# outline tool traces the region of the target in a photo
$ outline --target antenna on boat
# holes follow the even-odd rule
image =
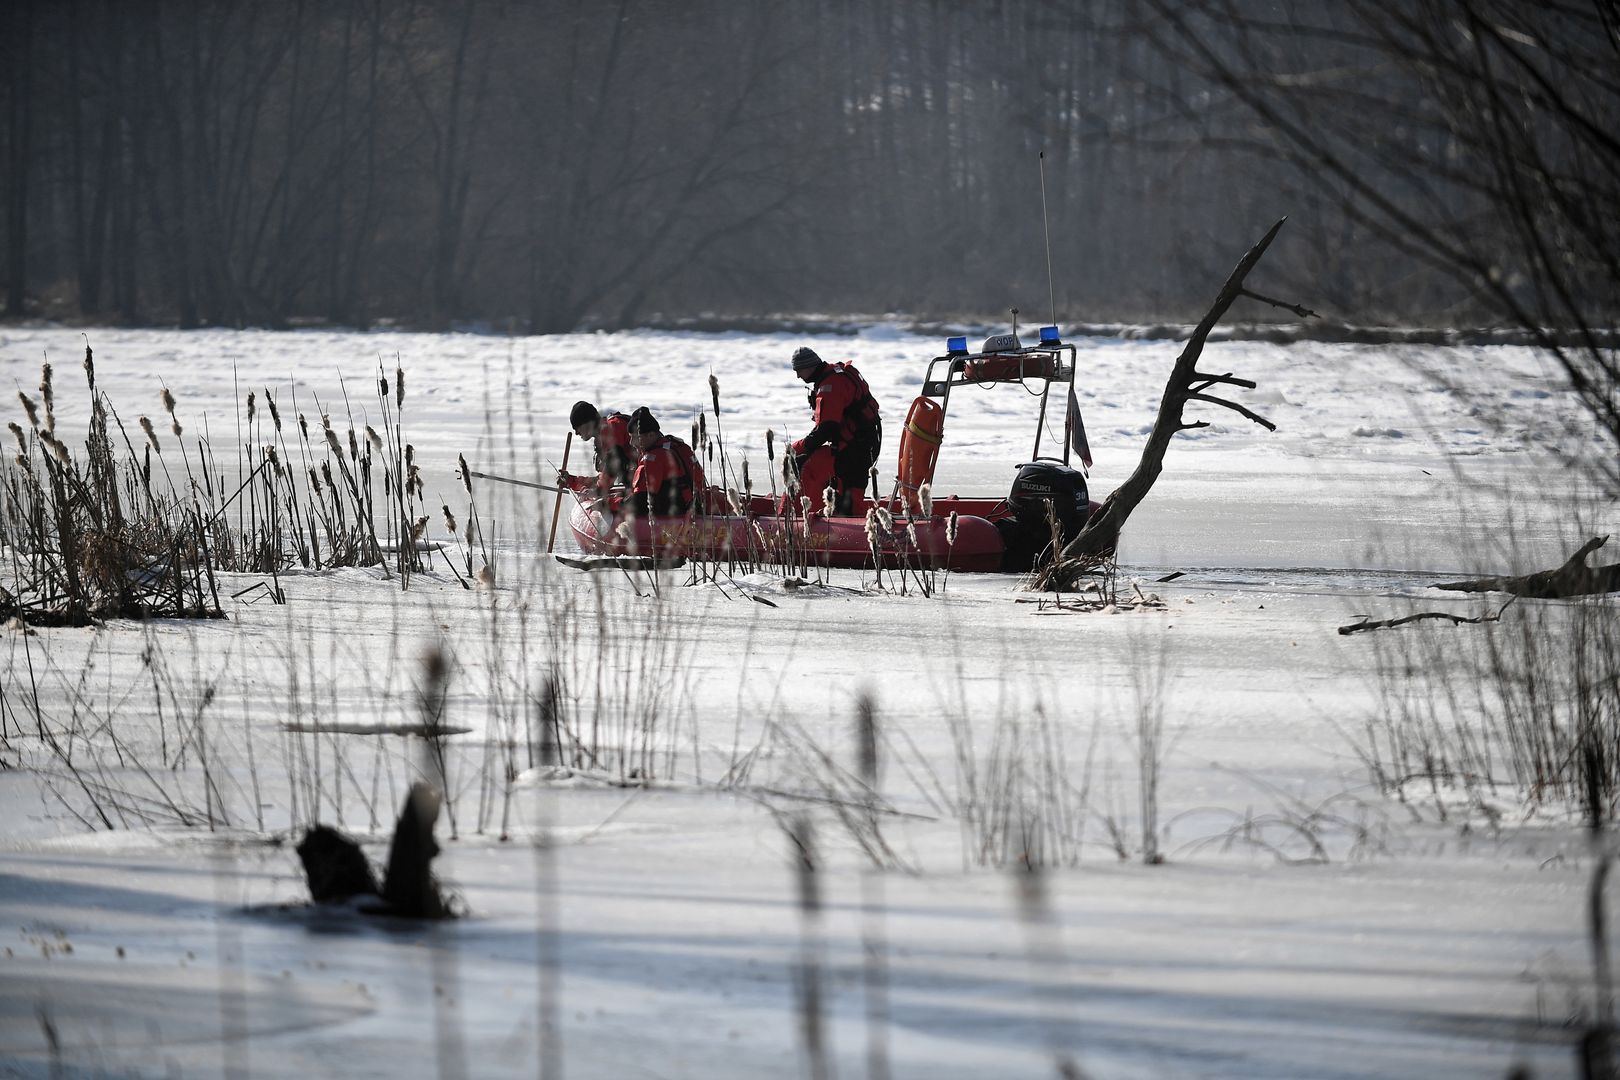
[[[1043,221],[1043,233],[1045,241],[1045,248],[1049,287],[1049,299],[1052,325],[1057,325],[1057,318],[1055,308],[1055,289],[1053,283],[1053,277],[1050,242],[1049,220],[1048,222],[1046,191],[1044,181],[1044,149],[1039,154],[1039,167]]]

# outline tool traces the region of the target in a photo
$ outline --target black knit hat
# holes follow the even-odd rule
[[[661,429],[657,420],[646,406],[642,406],[634,410],[629,418],[628,429],[630,434],[634,435],[660,433]]]
[[[799,372],[813,369],[821,365],[822,361],[818,354],[808,347],[799,347],[793,354],[791,363],[794,371]]]
[[[570,413],[570,426],[576,430],[584,423],[599,420],[599,413],[595,406],[587,401],[578,401],[573,406]]]

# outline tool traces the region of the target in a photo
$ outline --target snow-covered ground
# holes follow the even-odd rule
[[[1586,535],[1615,530],[1614,508],[1587,511],[1569,458],[1590,450],[1578,408],[1531,349],[1212,344],[1201,367],[1258,381],[1241,399],[1279,425],[1273,434],[1224,412],[1178,441],[1122,547],[1122,589],[1160,595],[1164,606],[1103,615],[1034,604],[1011,577],[953,575],[935,597],[869,592],[860,573],[834,574],[831,588],[786,589],[768,576],[697,586],[561,570],[540,555],[550,502],[480,484],[480,510],[496,535],[496,586],[469,592],[441,567],[402,590],[373,569],[287,575],[287,605],[233,604],[227,623],[123,625],[2,637],[7,762],[47,760],[30,736],[37,710],[78,732],[116,830],[94,830],[94,801],[65,770],[0,772],[0,1070],[19,1075],[506,1075],[749,1077],[807,1073],[796,987],[804,956],[819,957],[833,1071],[863,1076],[877,1031],[895,1076],[1039,1076],[1067,1055],[1096,1077],[1494,1076],[1525,1060],[1542,1076],[1574,1075],[1570,1019],[1591,1010],[1586,840],[1554,812],[1528,817],[1505,791],[1496,821],[1388,799],[1370,786],[1357,735],[1401,676],[1375,676],[1407,629],[1340,637],[1338,625],[1425,609],[1475,615],[1495,605],[1426,588],[1449,575],[1553,566]],[[406,370],[404,425],[434,495],[461,510],[456,455],[487,471],[540,479],[561,456],[569,404],[650,405],[671,431],[684,431],[720,379],[725,439],[765,487],[764,431],[801,435],[808,411],[786,361],[799,343],[860,366],[884,406],[889,454],[934,342],[882,325],[851,338],[645,332],[560,337],[93,330],[97,378],[131,425],[169,386],[188,430],[229,447],[247,391],[274,392],[284,411],[376,422],[375,372]],[[453,660],[447,719],[467,728],[449,776],[458,837],[436,864],[470,915],[447,925],[388,924],[308,907],[286,830],[317,817],[368,837],[376,856],[421,749],[396,736],[288,733],[295,726],[403,724],[416,716],[422,653],[438,644]],[[1081,344],[1081,396],[1103,495],[1133,467],[1178,344],[1089,339]],[[1036,401],[1007,386],[953,401],[938,489],[1001,492],[1030,449]],[[501,746],[531,718],[546,674],[561,675],[575,716],[598,715],[602,768],[560,779]],[[55,363],[59,431],[85,424],[77,330],[0,329],[0,379],[33,393],[42,358]],[[890,872],[871,873],[864,812],[826,800],[850,792],[856,695],[876,699]],[[821,852],[822,922],[802,918],[783,815],[811,812]],[[1141,865],[1142,722],[1163,717],[1157,817],[1165,865]],[[1049,865],[1034,903],[986,851],[1015,868],[1024,852]],[[868,954],[881,956],[888,986],[875,1020],[865,992]],[[620,787],[634,768],[657,782]]]

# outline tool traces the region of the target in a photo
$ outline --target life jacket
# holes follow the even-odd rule
[[[679,438],[667,434],[644,449],[634,477],[633,491],[638,503],[645,501],[646,511],[653,516],[671,516],[684,514],[691,510],[704,513],[703,496],[706,491],[706,478],[693,450]]]
[[[832,372],[817,383],[816,396],[820,396],[823,386],[834,378],[843,378],[848,383],[849,401],[845,406],[840,420],[835,451],[856,441],[868,439],[875,433],[880,413],[879,407],[865,380],[854,366],[848,363],[828,364]]]
[[[601,485],[605,488],[614,484],[629,485],[636,461],[636,454],[629,442],[629,421],[625,414],[610,410],[600,416],[598,429],[595,441],[595,459]]]

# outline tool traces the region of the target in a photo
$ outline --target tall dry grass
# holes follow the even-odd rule
[[[0,467],[0,543],[6,558],[0,573],[0,616],[34,624],[85,625],[93,618],[218,617],[223,613],[217,573],[226,572],[266,575],[257,587],[272,600],[281,600],[280,574],[292,570],[376,565],[396,575],[403,586],[427,565],[428,553],[421,545],[429,521],[419,463],[404,433],[405,372],[379,370],[373,385],[378,426],[357,422],[345,392],[343,420],[336,423],[317,398],[313,422],[291,392],[286,405],[271,388],[250,389],[237,405],[235,444],[222,449],[187,426],[184,393],[163,386],[159,395],[165,431],[146,414],[128,426],[109,395],[97,389],[93,350],[87,344],[83,364],[90,423],[81,449],[70,445],[56,425],[57,385],[51,364],[44,365],[37,399],[23,390],[18,396],[27,424],[7,424],[15,449]]]

